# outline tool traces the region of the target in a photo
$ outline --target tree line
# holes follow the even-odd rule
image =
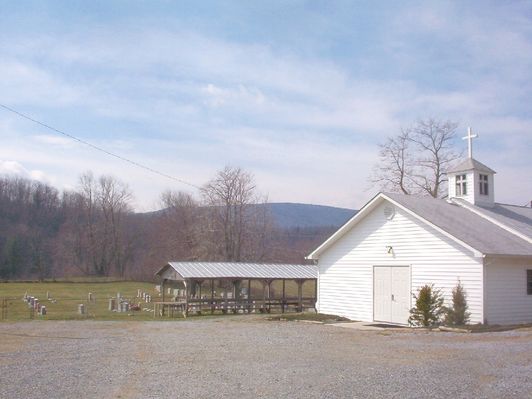
[[[194,194],[181,191],[167,191],[161,194],[161,210],[148,213],[135,213],[132,208],[133,193],[125,183],[111,176],[95,176],[90,171],[81,175],[76,189],[61,192],[49,184],[11,176],[0,177],[0,279],[36,278],[41,279],[75,276],[113,276],[123,278],[151,278],[154,272],[170,260],[276,262],[302,263],[307,253],[332,232],[332,228],[282,229],[277,226],[267,207],[267,198],[258,191],[252,174],[240,168],[227,167],[218,172]]]
[[[62,192],[44,183],[11,176],[0,177],[0,279],[27,278],[50,278],[76,275],[93,276],[115,276],[123,278],[150,278],[156,270],[170,260],[276,262],[302,263],[306,255],[334,231],[334,227],[280,229],[267,209],[267,198],[259,192],[251,173],[237,167],[226,167],[219,171],[194,194],[181,191],[167,191],[161,194],[161,211],[145,214],[133,213],[132,204],[133,194],[127,184],[111,176],[94,176],[90,171],[81,175],[76,190]],[[380,145],[379,159],[369,180],[381,189],[404,193],[440,197],[444,196],[446,183],[445,170],[460,156],[453,148],[457,124],[451,121],[441,121],[431,118],[422,120],[390,137]]]

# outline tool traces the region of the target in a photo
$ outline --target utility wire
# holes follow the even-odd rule
[[[0,107],[21,117],[42,126],[46,128],[92,148],[93,149],[101,152],[130,164],[171,180],[184,184],[197,189],[201,188],[194,184],[159,171],[148,166],[116,154],[70,134],[55,128],[45,123],[39,121],[31,117],[12,108],[0,103]]]

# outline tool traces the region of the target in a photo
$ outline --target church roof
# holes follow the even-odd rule
[[[467,171],[475,169],[481,172],[492,173],[496,173],[496,172],[482,163],[478,161],[473,158],[468,158],[451,168],[446,173],[454,173]]]
[[[519,206],[506,204],[500,204],[496,203],[493,207],[485,207],[481,205],[476,207],[481,209],[483,213],[516,230],[532,238],[532,207]]]
[[[405,209],[430,225],[451,236],[466,246],[485,255],[500,256],[532,256],[532,208],[527,208],[501,204],[497,204],[492,208],[479,207],[459,200],[448,201],[429,197],[422,197],[393,193],[380,193],[369,202],[350,220],[308,256],[309,259],[317,259],[321,253],[349,231],[381,202],[387,200]]]
[[[528,208],[531,212],[523,212],[524,216],[507,209],[507,206],[497,204],[493,209],[489,210],[468,203],[466,207],[459,203],[450,203],[445,200],[428,197],[420,197],[409,195],[387,193],[383,194],[408,209],[427,221],[443,230],[482,253],[488,255],[519,255],[532,256],[532,244],[500,225],[506,226],[532,239],[532,209]],[[472,211],[468,207],[474,208],[478,212],[497,220],[499,225]]]

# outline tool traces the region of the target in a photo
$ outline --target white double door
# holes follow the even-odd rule
[[[406,324],[408,321],[410,306],[411,285],[410,280],[410,268],[407,266],[374,266],[374,320],[376,321]]]

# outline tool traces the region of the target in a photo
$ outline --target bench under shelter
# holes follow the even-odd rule
[[[160,280],[162,302],[155,302],[154,316],[170,316],[181,313],[186,316],[190,313],[200,314],[204,312],[217,313],[263,313],[296,311],[300,312],[309,309],[315,309],[316,304],[318,271],[315,265],[230,262],[169,262],[155,274]]]

